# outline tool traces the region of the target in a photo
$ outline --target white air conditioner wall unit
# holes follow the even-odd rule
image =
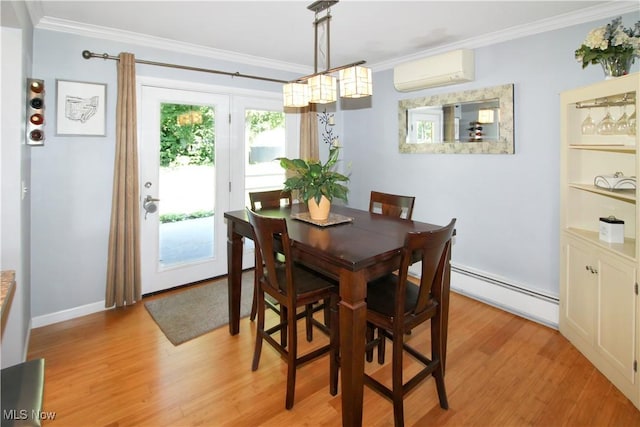
[[[399,65],[394,68],[394,86],[399,91],[404,92],[459,83],[473,81],[475,77],[474,50],[461,49],[446,53],[406,63]]]

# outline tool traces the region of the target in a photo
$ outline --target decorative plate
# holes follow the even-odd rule
[[[632,190],[636,188],[636,179],[633,175],[632,177],[625,176],[620,172],[613,175],[599,175],[594,178],[594,185],[598,187],[610,190]]]

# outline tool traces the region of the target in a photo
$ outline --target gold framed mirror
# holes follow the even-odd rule
[[[398,112],[399,134],[399,152],[404,153],[481,154],[514,154],[514,97],[513,83],[504,85],[404,100],[399,101]]]

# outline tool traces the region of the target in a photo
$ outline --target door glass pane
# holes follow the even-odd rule
[[[285,156],[285,114],[280,111],[275,111],[248,109],[245,112],[245,147],[246,151],[245,162],[245,206],[249,205],[248,193],[254,191],[261,191],[282,188],[285,178],[285,174],[276,158]]]
[[[161,267],[192,262],[212,258],[214,253],[215,169],[215,112],[213,107],[207,106],[162,103],[161,108],[159,191],[159,255]]]

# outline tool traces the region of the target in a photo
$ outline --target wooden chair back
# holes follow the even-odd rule
[[[267,190],[269,191],[251,192],[249,194],[250,202],[251,206],[251,210],[255,211],[263,209],[276,209],[282,206],[283,200],[287,206],[292,206],[292,196],[290,191],[280,190]]]
[[[413,209],[415,200],[415,196],[407,196],[371,191],[369,209],[370,212],[375,213],[379,213],[383,215],[412,220]]]
[[[259,211],[265,209],[279,209],[283,204],[286,206],[291,207],[292,203],[292,195],[290,191],[286,191],[282,189],[275,189],[277,190],[258,191],[249,193],[250,204],[253,211]],[[257,311],[257,299],[258,275],[258,271],[256,271],[255,278],[255,284],[256,290],[254,293],[254,298],[250,318],[252,320],[256,319]],[[271,300],[267,300],[267,306],[271,309],[278,313],[280,312],[277,303],[275,303]],[[283,343],[286,343],[287,336],[282,334]]]
[[[454,217],[448,225],[433,231],[415,232],[407,233],[401,259],[401,265],[398,273],[399,275],[395,312],[398,319],[408,316],[420,317],[432,304],[434,300],[441,306],[448,307],[448,304],[443,304],[442,298],[449,299],[449,282],[447,265],[450,261],[451,245],[456,220]],[[405,303],[405,290],[408,276],[408,268],[415,260],[418,255],[422,265],[419,292],[418,296],[413,307],[407,307]]]
[[[293,282],[293,275],[290,262],[291,256],[291,245],[285,218],[277,218],[262,216],[247,208],[248,219],[253,229],[254,235],[256,266],[264,265],[262,269],[256,268],[256,278],[271,289],[270,295],[282,294],[284,290],[287,296],[293,299],[296,294]],[[285,256],[280,258],[277,253],[281,253]]]

